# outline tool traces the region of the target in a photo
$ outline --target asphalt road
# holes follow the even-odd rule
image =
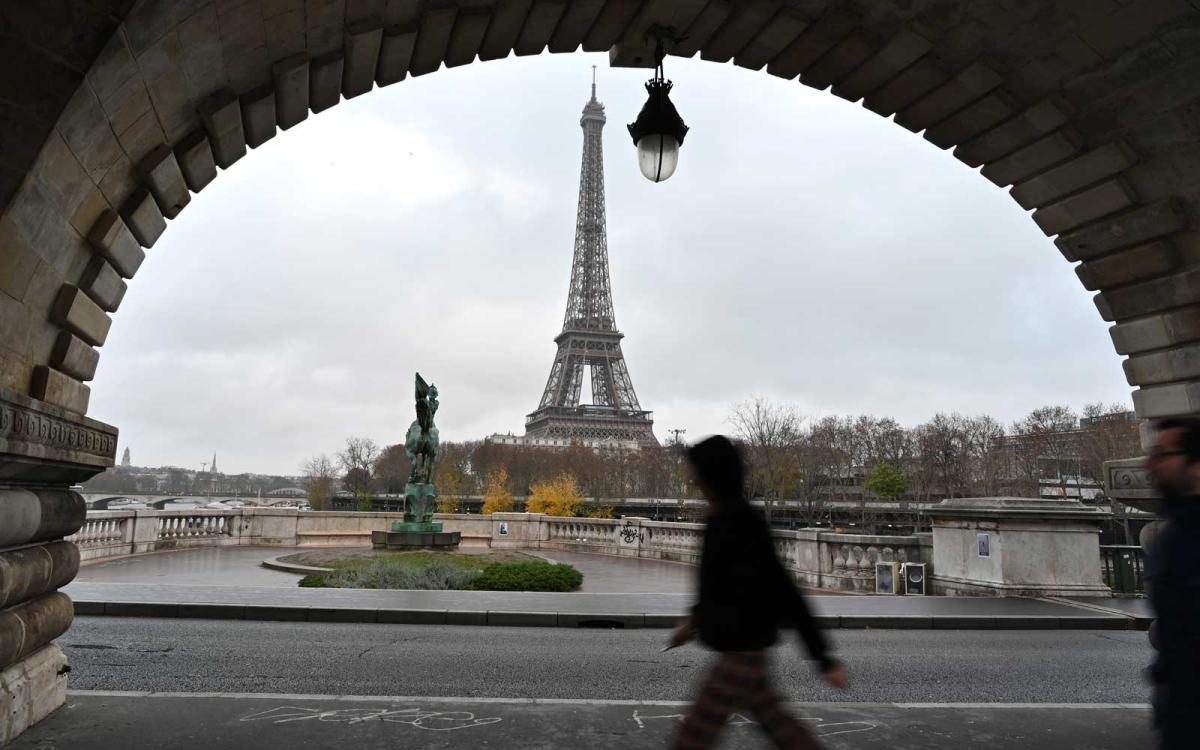
[[[662,654],[665,630],[580,630],[552,628],[455,627],[80,617],[60,642],[70,656],[72,689],[96,690],[398,696],[687,700],[711,655],[693,645]],[[792,641],[775,651],[777,686],[787,698],[802,701],[829,700],[879,702],[1144,703],[1149,699],[1141,673],[1151,654],[1144,632],[1097,631],[839,631],[830,635],[851,673],[852,690],[840,695],[819,685]]]

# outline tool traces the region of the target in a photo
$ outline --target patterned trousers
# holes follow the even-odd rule
[[[703,682],[699,695],[686,716],[674,743],[675,750],[698,750],[714,746],[731,713],[744,711],[753,715],[777,747],[789,750],[817,750],[819,745],[803,724],[783,711],[780,696],[768,685],[764,651],[748,652],[722,652],[716,665]]]

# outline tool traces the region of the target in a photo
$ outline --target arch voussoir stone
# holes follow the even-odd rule
[[[1146,0],[1132,4],[1044,2],[1034,18],[1015,2],[1008,4],[877,2],[853,6],[833,0],[718,2],[703,0],[371,0],[134,0],[110,5],[111,34],[83,50],[33,50],[19,71],[54,70],[16,91],[36,90],[38,101],[0,102],[0,116],[23,125],[17,144],[26,161],[0,156],[0,480],[64,487],[114,463],[116,430],[86,419],[89,388],[111,320],[148,249],[197,193],[254,148],[344,99],[445,67],[549,51],[607,51],[612,65],[652,65],[646,31],[654,24],[672,27],[683,36],[667,53],[733,64],[821,89],[887,117],[944,149],[1010,194],[1056,244],[1107,321],[1141,417],[1200,413],[1200,236],[1192,225],[1200,204],[1200,148],[1195,146],[1194,119],[1200,104],[1200,48],[1188,41],[1200,11],[1179,0]],[[12,517],[13,500],[0,497],[0,531]],[[83,48],[88,36],[62,34]]]

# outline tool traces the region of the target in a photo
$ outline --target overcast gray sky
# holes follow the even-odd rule
[[[295,473],[306,456],[336,452],[349,434],[398,443],[412,418],[412,373],[417,369],[440,387],[442,439],[458,440],[523,429],[524,416],[536,407],[554,355],[569,279],[582,138],[578,123],[595,63],[609,119],[605,134],[609,250],[616,312],[628,365],[643,407],[655,411],[656,433],[685,427],[689,438],[727,430],[730,405],[756,395],[793,402],[808,416],[871,413],[915,425],[939,411],[992,414],[1006,423],[1045,403],[1128,401],[1129,393],[1103,323],[1070,266],[1009,197],[949,154],[862,108],[796,83],[700,61],[667,60],[674,100],[691,129],[675,177],[657,186],[642,178],[624,125],[638,114],[649,71],[608,69],[603,54],[504,59],[416,78],[339,105],[256,148],[195,198],[149,255],[117,314],[93,389],[91,416],[117,425],[137,464],[197,467],[216,450],[223,472]]]

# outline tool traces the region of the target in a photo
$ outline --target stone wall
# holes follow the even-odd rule
[[[292,509],[245,508],[230,510],[161,510],[90,511],[82,529],[68,539],[76,543],[85,561],[146,552],[197,547],[252,545],[303,546],[370,546],[370,531],[387,529],[402,513],[302,512]],[[436,514],[446,531],[461,532],[464,546],[500,549],[562,550],[698,564],[704,527],[699,524],[659,522],[638,518],[620,520],[552,517],[540,514],[498,513],[488,516],[461,514]],[[845,591],[874,592],[874,562],[933,562],[930,535],[895,537],[837,534],[816,530],[782,531],[773,531],[776,552],[799,584]]]

